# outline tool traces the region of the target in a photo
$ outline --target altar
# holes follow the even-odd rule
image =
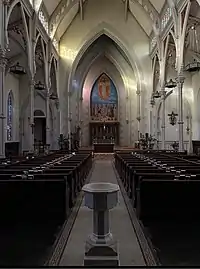
[[[93,145],[94,153],[113,153],[114,151],[114,143],[94,143]]]

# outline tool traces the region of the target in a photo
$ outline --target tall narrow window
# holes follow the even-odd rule
[[[13,96],[12,91],[10,91],[8,96],[7,103],[7,139],[8,141],[12,141],[13,135]]]

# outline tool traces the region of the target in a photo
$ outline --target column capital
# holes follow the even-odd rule
[[[55,102],[56,108],[58,109],[60,104],[58,98]]]
[[[164,86],[163,86],[160,91],[161,95],[164,96],[165,96],[167,92],[166,91]]]
[[[176,79],[177,84],[180,84],[178,83],[183,84],[185,80],[185,76],[184,78],[183,74],[178,74],[178,75]]]
[[[141,118],[139,115],[137,118],[136,118],[139,123],[141,119]]]
[[[1,68],[5,68],[7,64],[8,60],[6,57],[7,49],[3,48],[0,48],[0,66]]]
[[[9,6],[10,4],[10,0],[3,0],[3,4]]]
[[[136,91],[137,96],[138,94],[139,96],[141,92],[138,88]]]
[[[32,78],[30,80],[30,86],[33,86],[34,88],[35,84],[35,80],[36,79]]]

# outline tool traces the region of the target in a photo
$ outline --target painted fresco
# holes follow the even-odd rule
[[[117,91],[112,81],[107,75],[103,74],[97,80],[94,84],[91,93],[91,101],[90,99],[91,105],[91,120],[96,121],[117,121],[117,104],[118,102]]]

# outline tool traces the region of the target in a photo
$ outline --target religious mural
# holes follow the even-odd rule
[[[117,91],[115,86],[112,81],[106,74],[102,74],[97,80],[94,84],[91,93],[91,97],[90,102],[91,106],[91,120],[96,121],[117,121],[117,106],[118,100]]]

